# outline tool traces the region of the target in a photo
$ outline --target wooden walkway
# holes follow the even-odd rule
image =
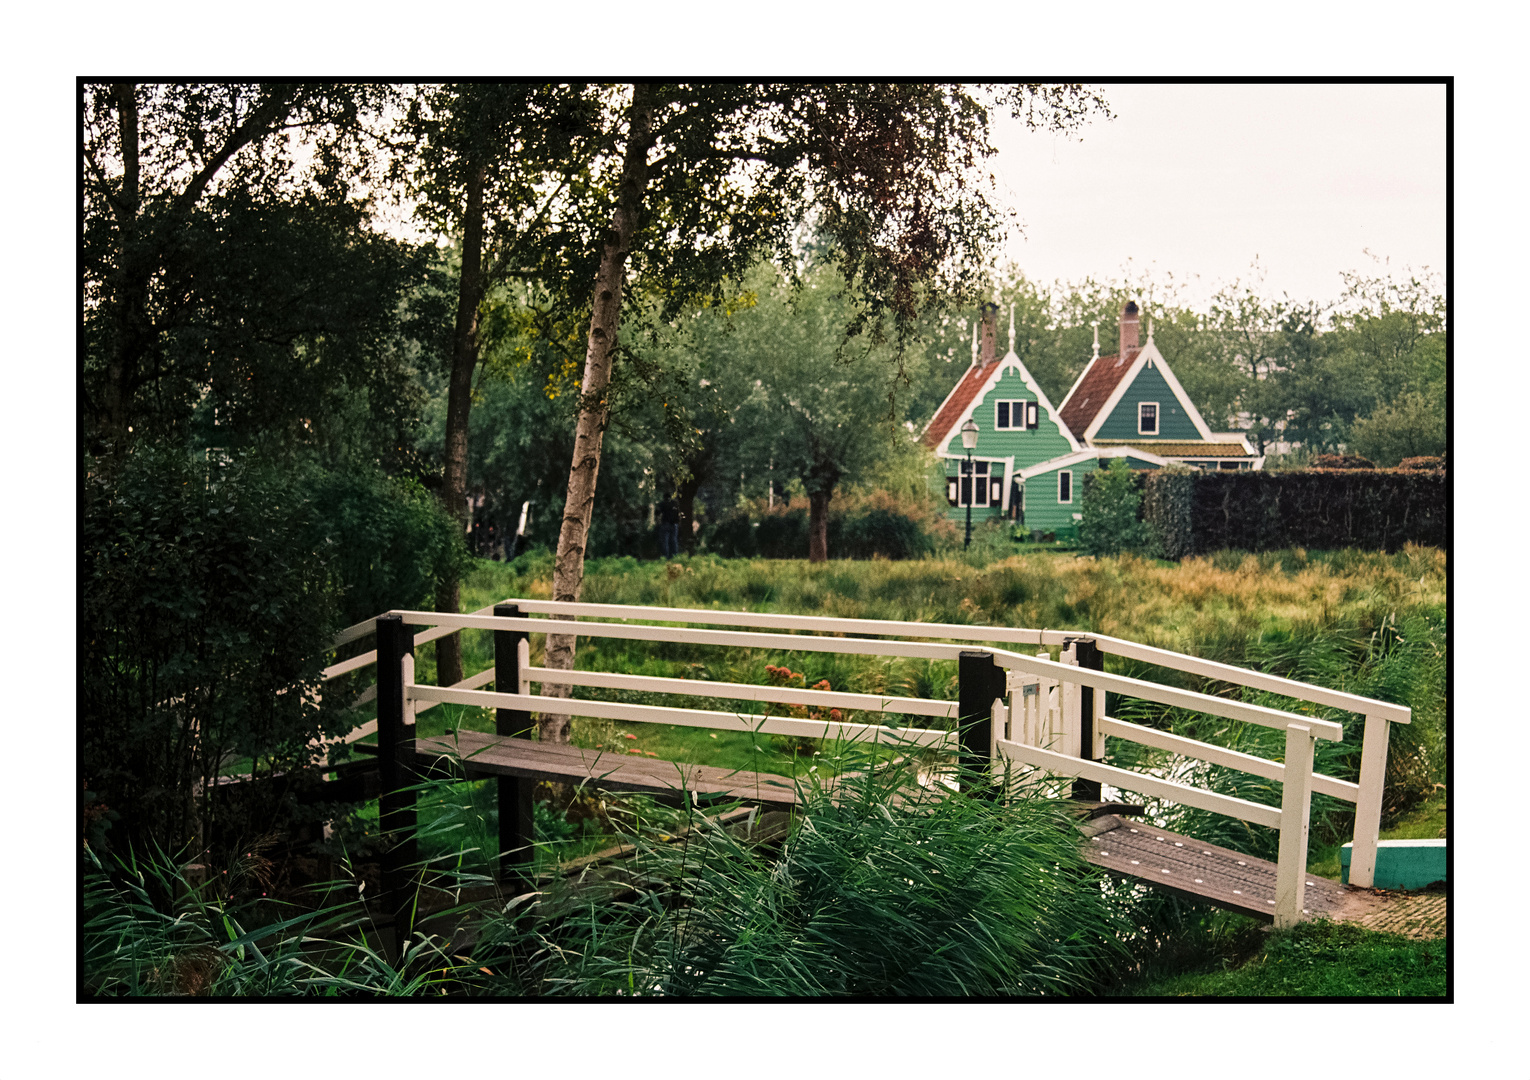
[[[790,778],[774,774],[748,772],[641,757],[462,730],[455,737],[445,736],[411,741],[407,745],[422,765],[459,760],[468,778],[506,777],[580,785],[585,783],[605,790],[646,792],[677,798],[687,791],[700,796],[735,798],[780,808],[797,805],[797,788]]]
[[[1107,814],[1083,824],[1085,860],[1103,869],[1267,921],[1274,919],[1277,864],[1157,828],[1140,821]],[[1310,874],[1305,879],[1304,916],[1348,919],[1367,905],[1366,891]]]

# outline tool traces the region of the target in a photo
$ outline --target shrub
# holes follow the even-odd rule
[[[466,571],[467,554],[462,531],[418,481],[392,478],[376,472],[347,471],[312,475],[305,486],[318,512],[312,517],[309,544],[332,552],[331,564],[340,592],[343,622],[349,625],[393,608],[419,608],[430,605],[439,582]]]
[[[1161,545],[1161,556],[1167,559],[1178,560],[1196,551],[1193,513],[1197,472],[1191,469],[1177,466],[1140,473],[1144,484],[1142,509],[1145,521],[1155,530]]]
[[[1357,454],[1321,454],[1313,456],[1309,464],[1309,468],[1318,469],[1375,469],[1375,464],[1367,458]]]
[[[1396,401],[1378,408],[1371,417],[1356,419],[1351,430],[1350,443],[1354,449],[1384,466],[1392,466],[1409,457],[1440,455],[1448,446],[1447,414],[1442,398],[1415,392],[1402,394]]]
[[[1407,472],[1354,468],[1278,472],[1205,473],[1194,477],[1193,529],[1197,554],[1230,548],[1253,552],[1287,548],[1334,549],[1353,547],[1392,552],[1409,542],[1443,548],[1448,537],[1449,489],[1444,472]]]
[[[192,840],[211,841],[210,828],[228,803],[228,793],[214,782],[230,759],[249,759],[251,769],[269,774],[290,771],[308,759],[308,741],[327,732],[317,693],[328,643],[338,624],[338,591],[328,554],[311,543],[320,523],[312,495],[288,474],[243,460],[212,466],[172,449],[145,448],[107,472],[87,462],[82,519],[82,633],[79,744],[81,780],[120,817],[119,827],[131,838],[156,841],[172,851]]]
[[[912,559],[934,553],[938,539],[948,539],[954,529],[931,509],[912,500],[901,500],[883,491],[864,493],[849,492],[831,501],[827,525],[830,558],[865,558]],[[727,515],[707,530],[704,536],[709,551],[729,557],[806,558],[808,547],[808,501],[800,498],[768,508],[755,503]]]
[[[1093,555],[1113,555],[1124,552],[1155,556],[1160,549],[1160,544],[1151,525],[1141,519],[1142,496],[1132,470],[1121,459],[1111,459],[1105,467],[1085,476],[1080,537],[1085,553]]]

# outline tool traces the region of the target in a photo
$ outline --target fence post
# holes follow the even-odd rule
[[[387,614],[377,619],[377,727],[380,776],[379,831],[395,840],[381,855],[381,898],[385,914],[393,915],[396,951],[401,952],[412,933],[414,905],[409,883],[417,858],[415,793],[405,790],[413,780],[406,743],[413,733],[405,724],[406,657],[413,658],[413,633],[398,614]]]
[[[994,701],[1005,694],[1005,672],[995,663],[991,654],[983,651],[963,651],[959,654],[958,673],[958,700],[960,755],[959,759],[964,771],[976,772],[988,770],[993,736],[992,715]]]
[[[499,811],[499,875],[502,881],[527,877],[534,853],[532,846],[534,838],[533,795],[535,784],[533,779],[511,776],[496,777],[497,796]],[[521,652],[529,638],[527,632],[495,629],[494,634],[496,692],[523,693]],[[496,708],[495,729],[498,736],[530,739],[532,722],[530,710]],[[492,609],[495,617],[521,617],[519,605],[499,604]]]
[[[1313,738],[1306,724],[1288,724],[1282,782],[1283,787],[1275,901],[1274,925],[1276,929],[1287,929],[1300,922],[1304,903],[1310,805],[1310,789],[1313,759]]]
[[[1366,715],[1354,830],[1348,882],[1352,885],[1373,887],[1389,742],[1390,723],[1384,716]]]
[[[1079,684],[1080,735],[1079,758],[1089,761],[1098,760],[1095,718],[1105,710],[1096,707],[1097,693],[1094,688]],[[1074,649],[1078,666],[1095,671],[1104,671],[1104,655],[1092,639],[1074,639],[1071,643]],[[1072,790],[1072,799],[1099,802],[1102,794],[1101,782],[1075,778]],[[1103,700],[1103,690],[1097,694]]]

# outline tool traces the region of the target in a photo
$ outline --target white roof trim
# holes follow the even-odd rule
[[[1190,400],[1168,363],[1150,339],[1133,360],[1128,372],[1117,382],[1110,396],[1095,415],[1084,435],[1085,442],[1090,442],[1097,434],[1099,429],[1114,410],[1150,359],[1155,360],[1171,390],[1204,440],[1212,442],[1212,434],[1198,410]]]
[[[1006,371],[1013,369],[1018,373],[1028,390],[1034,394],[1039,405],[1044,408],[1072,449],[1076,451],[1084,448],[1063,421],[1045,393],[1036,382],[1014,351],[1010,351],[999,361],[978,391],[974,394],[965,410],[953,420],[950,426],[939,440],[937,446],[943,447],[948,443],[954,431],[972,417],[978,406],[996,386]]]
[[[1104,459],[1133,457],[1161,467],[1169,466],[1175,464],[1172,460],[1131,447],[1115,447],[1111,448],[1089,448],[1043,462],[1020,471],[1017,475],[1023,480],[1062,468],[1066,468],[1084,461]]]
[[[1065,409],[1093,366],[1099,361],[1100,357],[1096,354],[1092,357],[1065,396],[1058,408],[1060,412]]]
[[[964,369],[961,376],[932,415],[930,419],[920,431],[919,436],[921,440],[928,433],[930,426],[940,414],[946,404],[955,394],[972,370],[970,364],[968,369]],[[942,444],[947,440],[942,439]]]

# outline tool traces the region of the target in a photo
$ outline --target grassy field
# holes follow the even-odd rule
[[[584,601],[1097,631],[1408,705],[1415,723],[1393,729],[1384,837],[1440,836],[1445,827],[1447,562],[1443,551],[1411,547],[1393,555],[1355,551],[1227,553],[1175,563],[1130,558],[1093,559],[1057,547],[1007,551],[994,544],[970,556],[899,562],[728,560],[704,556],[663,563],[610,558],[587,563]],[[1328,928],[1266,938],[1251,921],[1209,909],[1166,909],[1149,917],[1181,940],[1143,970],[1143,977],[1123,994],[1221,996],[1443,994],[1443,949]],[[809,686],[824,681],[841,690],[950,699],[956,696],[955,664],[581,639],[576,663],[580,669],[765,684],[767,665],[788,666]],[[775,737],[680,727],[575,719],[574,741],[609,751],[789,775],[845,768],[831,745],[810,748]],[[508,563],[478,562],[464,585],[463,610],[474,610],[508,598],[549,598],[552,561],[543,552]],[[1279,734],[1131,702],[1112,701],[1112,713],[1279,760]],[[1272,859],[1275,834],[1215,816],[1154,803],[1149,807],[1167,826]],[[1352,813],[1346,805],[1318,797],[1314,802],[1310,870],[1337,878],[1339,845],[1348,838]],[[1345,742],[1320,745],[1319,769],[1352,780],[1358,770],[1359,718],[1246,691],[1245,700],[1318,713],[1346,724]],[[1259,801],[1278,802],[1278,785],[1227,770],[1207,770],[1195,782]],[[579,689],[577,695],[655,704],[670,703],[759,715],[760,705],[742,702]],[[420,716],[423,733],[493,728],[489,712],[442,705]],[[571,857],[603,842],[552,816],[541,823],[543,839],[561,841],[543,857]],[[493,798],[481,785],[459,785],[458,808],[432,811],[449,824],[457,813],[488,823]],[[1172,771],[1185,762],[1110,741],[1117,764]],[[1225,694],[1228,688],[1110,658],[1109,669]],[[491,634],[470,630],[463,635],[466,671],[492,665]],[[417,650],[420,681],[434,682],[434,649]],[[540,640],[533,637],[533,664],[541,663]],[[1342,982],[1326,983],[1312,974],[1323,970]]]

